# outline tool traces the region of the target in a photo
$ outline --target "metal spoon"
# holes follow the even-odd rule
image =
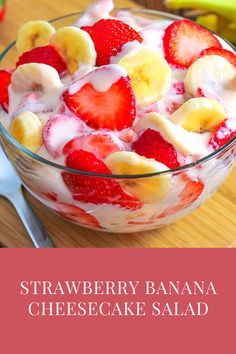
[[[0,195],[8,199],[12,203],[21,219],[33,243],[36,248],[53,248],[54,246],[46,231],[39,220],[36,216],[27,202],[24,197],[22,191],[21,185],[21,181],[14,169],[7,158],[3,150],[0,145]]]

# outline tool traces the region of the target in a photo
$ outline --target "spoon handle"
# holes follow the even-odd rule
[[[7,197],[11,202],[15,208],[25,227],[32,241],[33,245],[37,248],[53,248],[55,247],[53,243],[45,229],[33,211],[24,197],[21,188],[13,193],[8,193]]]

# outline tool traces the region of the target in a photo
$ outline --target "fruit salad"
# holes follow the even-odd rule
[[[185,215],[203,203],[222,183],[232,166],[232,161],[225,154],[214,159],[202,160],[228,143],[236,134],[236,55],[229,45],[212,33],[187,19],[172,21],[164,19],[149,19],[124,10],[113,13],[113,0],[102,0],[90,6],[77,22],[56,30],[51,23],[40,20],[27,22],[19,30],[16,41],[17,61],[12,70],[0,69],[0,121],[8,133],[26,150],[14,162],[26,188],[39,200],[65,218],[81,225],[99,230],[114,232],[128,232],[145,230],[163,226]],[[27,174],[24,167],[27,163],[28,167]]]

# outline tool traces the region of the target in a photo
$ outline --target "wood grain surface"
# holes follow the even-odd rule
[[[209,201],[191,215],[174,224],[162,229],[146,232],[130,234],[111,234],[92,231],[79,227],[64,221],[42,205],[26,193],[27,198],[35,211],[53,239],[57,247],[174,247],[178,248],[185,247],[235,247],[236,243],[236,170],[235,168],[224,184]],[[31,19],[51,19],[64,14],[71,13],[84,9],[92,1],[80,0],[72,0],[68,1],[58,0],[7,0],[8,6],[6,19],[0,26],[0,51],[15,38],[18,26]],[[8,247],[33,247],[22,225],[11,205],[5,199],[0,199],[0,245]],[[137,7],[138,5],[133,2],[124,0],[116,0],[116,7]]]

